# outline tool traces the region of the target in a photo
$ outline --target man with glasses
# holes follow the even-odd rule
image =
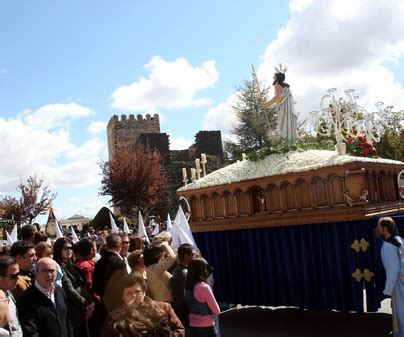
[[[130,244],[130,240],[128,234],[124,233],[121,234],[122,245],[121,249],[120,254],[122,258],[126,258],[128,255],[129,248]]]
[[[2,328],[9,333],[10,336],[21,337],[23,336],[21,326],[18,319],[16,306],[14,298],[10,291],[16,288],[17,280],[19,273],[19,267],[15,258],[11,256],[7,255],[0,255],[0,288],[4,293],[6,298],[2,299],[5,308],[7,308],[8,312],[8,320],[7,324]]]
[[[13,295],[17,302],[24,291],[29,287],[30,287],[34,279],[34,274],[32,273],[32,269],[35,263],[36,259],[35,251],[34,246],[31,242],[22,240],[20,241],[16,241],[11,247],[10,251],[10,255],[16,258],[20,271],[20,275],[18,276],[16,288],[13,291]]]
[[[129,254],[130,240],[128,234],[124,233],[121,234],[122,245],[120,253],[120,255],[124,261],[126,266],[127,271],[128,275],[131,271],[131,269],[128,263],[128,262],[127,258]]]
[[[73,328],[70,321],[70,311],[65,294],[62,288],[54,283],[56,276],[56,265],[55,261],[49,258],[42,258],[37,262],[36,269],[36,278],[34,284],[23,293],[21,297],[17,302],[17,308],[24,336],[49,337],[73,337]]]

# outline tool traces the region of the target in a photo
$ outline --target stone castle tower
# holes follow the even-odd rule
[[[138,139],[141,134],[160,133],[159,115],[157,114],[152,116],[148,114],[144,117],[140,114],[135,117],[133,114],[129,115],[129,119],[124,113],[119,121],[118,115],[114,115],[109,121],[107,126],[108,146],[109,157],[110,159],[114,157],[115,150],[121,145],[123,145],[137,142]]]
[[[168,183],[167,200],[153,211],[155,215],[160,215],[162,219],[166,218],[167,212],[174,216],[178,208],[179,200],[175,191],[183,185],[182,178],[182,168],[187,168],[189,177],[191,167],[195,167],[195,159],[200,157],[202,153],[206,154],[208,161],[206,168],[208,173],[224,166],[224,156],[221,135],[221,131],[199,131],[195,137],[195,143],[187,149],[181,150],[170,150],[169,145],[169,136],[165,133],[160,133],[160,125],[158,113],[152,116],[148,114],[144,117],[140,114],[135,117],[132,113],[130,116],[122,115],[119,117],[115,114],[109,121],[107,127],[108,144],[109,158],[112,159],[116,150],[121,146],[136,143],[144,144],[156,149],[160,152],[166,172]]]

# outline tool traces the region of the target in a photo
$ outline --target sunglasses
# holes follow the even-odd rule
[[[68,251],[72,251],[73,250],[72,246],[67,246],[62,248],[64,249],[62,250]]]
[[[19,272],[14,274],[8,275],[0,275],[1,276],[9,278],[11,280],[16,280],[20,274]]]

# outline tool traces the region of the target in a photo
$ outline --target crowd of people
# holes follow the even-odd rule
[[[74,244],[70,238],[62,237],[52,242],[45,233],[37,232],[35,225],[25,225],[20,232],[21,240],[17,241],[10,247],[4,247],[0,255],[0,336],[87,337],[177,336],[208,337],[218,336],[218,317],[220,309],[212,291],[212,268],[191,244],[181,244],[176,251],[171,246],[171,235],[164,231],[155,236],[150,243],[138,234],[112,233],[103,230],[96,235],[84,236]]]
[[[170,234],[164,231],[155,236],[150,243],[139,235],[120,234],[101,231],[96,235],[84,236],[74,244],[69,237],[61,237],[52,242],[45,233],[37,232],[35,225],[25,225],[20,232],[21,239],[10,246],[3,246],[0,255],[0,336],[77,337],[187,336],[196,337],[214,337],[220,335],[218,319],[220,309],[212,291],[213,269],[200,255],[199,251],[189,244],[182,244],[175,251],[171,246],[172,239]],[[376,229],[376,236],[383,240],[381,256],[387,274],[384,294],[392,298],[394,336],[404,336],[404,249],[403,240],[398,236],[394,220],[386,216],[379,220]]]

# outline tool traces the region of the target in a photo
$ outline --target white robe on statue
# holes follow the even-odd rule
[[[278,131],[282,138],[288,140],[295,140],[298,138],[297,129],[297,117],[295,113],[294,105],[295,103],[289,87],[284,87],[281,96],[280,101],[277,107],[278,127]]]
[[[386,271],[386,279],[385,288],[383,292],[386,295],[391,296],[392,309],[393,313],[393,327],[394,337],[404,337],[404,248],[400,248],[388,242],[383,242],[381,250],[381,256],[384,267]],[[398,241],[402,244],[402,240],[400,237],[396,237]]]

